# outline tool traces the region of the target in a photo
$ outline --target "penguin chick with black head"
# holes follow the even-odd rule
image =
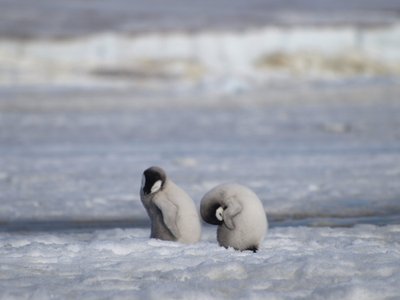
[[[255,193],[246,187],[238,184],[230,183],[217,186],[205,194],[201,201],[200,211],[203,220],[209,224],[218,225],[217,234],[217,238],[219,245],[226,248],[231,247],[239,251],[249,250],[256,252],[259,248],[266,234],[268,227],[267,219],[263,205]]]
[[[193,201],[187,193],[180,188],[171,180],[167,176],[164,170],[159,167],[153,166],[144,171],[142,179],[142,184],[140,192],[141,200],[151,220],[151,233],[150,237],[163,240],[171,241],[175,241],[183,243],[194,243],[199,241],[201,234],[201,228],[200,219]]]

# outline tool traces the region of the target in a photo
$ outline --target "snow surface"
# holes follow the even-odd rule
[[[0,299],[400,299],[400,165],[399,2],[394,0],[308,1],[252,1],[208,0],[197,4],[184,0],[172,0],[167,7],[160,0],[144,1],[119,0],[111,2],[50,0],[26,1],[0,0],[0,189]],[[241,252],[219,247],[216,241],[216,227],[203,225],[203,238],[197,245],[186,245],[149,239],[149,220],[139,198],[142,171],[152,165],[161,165],[176,183],[188,192],[198,207],[201,197],[209,190],[222,182],[238,182],[254,190],[261,200],[268,216],[270,229],[259,253]]]
[[[142,225],[147,219],[139,197],[142,172],[151,165],[161,165],[176,183],[186,190],[198,205],[201,198],[209,189],[223,182],[238,182],[252,188],[263,202],[266,211],[276,219],[319,217],[343,218],[380,216],[387,217],[400,215],[400,117],[399,88],[397,82],[320,85],[317,83],[309,86],[297,87],[287,83],[282,87],[268,87],[260,92],[231,96],[199,96],[162,93],[159,97],[132,91],[85,91],[54,89],[5,90],[0,100],[0,175],[1,200],[0,221],[17,220],[109,220],[135,220]]]
[[[86,89],[51,87],[2,88],[0,100],[0,299],[97,299],[101,298],[124,299],[339,299],[397,299],[400,294],[400,200],[400,118],[399,85],[390,80],[361,82],[317,82],[300,85],[285,82],[253,93],[214,95],[132,90]],[[149,239],[149,221],[139,198],[141,172],[150,165],[161,165],[175,181],[192,196],[197,206],[204,193],[221,182],[234,181],[247,185],[259,195],[269,217],[271,228],[261,250],[256,254],[218,247],[215,236],[217,228],[204,226],[202,242],[189,246]]]
[[[148,239],[149,229],[119,229],[85,232],[70,232],[0,233],[0,299],[69,299],[73,298],[94,299],[237,299],[398,299],[400,292],[400,225],[381,227],[362,225],[351,228],[342,229],[297,227],[271,229],[259,253],[233,251],[217,246],[215,239],[215,228],[207,227],[201,242],[194,245],[188,245]]]
[[[26,0],[0,0],[0,37],[15,37],[21,39],[67,38],[79,36],[87,36],[95,33],[109,31],[133,34],[147,32],[174,31],[194,31],[206,29],[228,30],[240,30],[267,25],[296,26],[300,25],[323,26],[339,26],[343,24],[355,24],[359,26],[373,26],[392,23],[398,21],[400,4],[397,0],[357,0],[337,1],[305,0],[287,1],[265,0],[204,0],[200,2],[183,0],[169,0],[167,6],[163,0],[114,0],[112,3],[100,0],[72,0],[37,0],[33,2]]]
[[[155,81],[159,84],[163,81],[193,85],[200,82],[217,82],[222,79],[227,78],[253,85],[274,78],[307,76],[313,78],[333,78],[360,75],[377,76],[400,75],[400,23],[395,23],[387,26],[360,28],[356,26],[343,26],[339,28],[309,27],[282,28],[273,26],[256,28],[243,31],[202,31],[194,33],[186,32],[167,32],[145,33],[131,36],[113,32],[101,32],[94,35],[64,40],[53,39],[45,40],[38,39],[22,42],[18,39],[3,40],[0,44],[0,84],[23,84],[64,83],[108,84],[113,81],[126,85],[139,85]]]

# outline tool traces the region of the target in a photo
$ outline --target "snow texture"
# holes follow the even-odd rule
[[[31,234],[0,233],[0,299],[69,299],[73,298],[96,299],[102,298],[133,299],[297,299],[396,299],[400,292],[400,225],[380,227],[366,225],[343,229],[317,228],[273,228],[258,253],[233,251],[216,246],[214,228],[207,228],[201,243],[190,245],[148,239],[148,229],[120,229],[75,233],[55,233],[47,232]]]
[[[310,1],[208,0],[199,2],[172,0],[167,7],[162,0],[140,1],[127,0],[101,1],[0,0],[0,299],[342,299],[400,299],[400,167],[399,0]],[[218,184],[235,181],[252,189],[260,199],[268,216],[270,228],[259,252],[241,252],[217,246],[215,226],[203,225],[202,239],[198,244],[189,245],[150,239],[150,224],[139,195],[142,172],[151,165],[162,166],[171,178],[193,198],[198,209],[203,195]]]
[[[28,1],[0,0],[0,38],[8,37],[22,39],[67,38],[92,35],[99,32],[121,32],[127,34],[134,34],[146,32],[185,31],[196,31],[206,29],[227,30],[244,30],[265,25],[281,25],[289,27],[302,25],[319,26],[339,26],[343,24],[353,24],[361,26],[377,26],[398,21],[400,4],[397,0],[357,0],[339,1],[301,0],[286,2],[271,0],[204,0],[200,2],[183,0],[169,0],[168,5],[162,0],[115,0],[111,3],[100,0],[92,0],[88,2],[84,0],[60,0],[54,1],[44,0]]]
[[[1,191],[0,230],[0,299],[96,299],[101,298],[124,299],[339,299],[396,299],[400,294],[400,245],[399,204],[400,152],[398,85],[386,82],[313,85],[300,88],[286,83],[284,89],[270,87],[267,91],[224,98],[212,97],[200,102],[192,96],[172,94],[168,100],[130,91],[48,89],[3,89],[0,104],[0,187]],[[197,208],[204,193],[217,184],[228,181],[240,182],[254,190],[262,201],[272,226],[259,252],[240,252],[219,247],[216,240],[216,227],[204,226],[202,242],[190,246],[149,239],[150,230],[147,216],[139,198],[142,171],[153,164],[163,166],[171,177],[194,198]],[[333,226],[329,227],[281,227],[294,225]],[[344,228],[359,223],[383,225],[358,225],[352,228]]]
[[[269,87],[258,93],[224,97],[215,96],[200,98],[185,94],[178,96],[166,93],[159,98],[130,91],[83,91],[52,89],[5,90],[0,100],[0,175],[1,203],[0,218],[3,223],[14,220],[79,220],[133,220],[142,225],[148,220],[139,196],[142,172],[151,165],[161,165],[173,180],[191,196],[198,207],[203,194],[218,184],[226,182],[238,182],[254,190],[273,220],[291,218],[295,220],[321,217],[329,224],[329,218],[356,218],[385,217],[383,224],[398,219],[400,208],[399,196],[400,192],[400,114],[399,89],[396,83],[368,83],[336,85],[332,83],[327,86],[316,84],[300,88],[286,83],[285,87]]]
[[[54,84],[93,84],[104,85],[114,81],[122,85],[138,85],[164,81],[190,85],[209,82],[213,83],[228,78],[243,85],[264,82],[272,78],[307,76],[313,78],[329,77],[334,78],[345,76],[364,75],[372,76],[381,75],[400,75],[400,69],[400,24],[396,23],[389,26],[360,28],[356,26],[344,26],[339,28],[313,27],[278,28],[273,26],[250,29],[244,31],[202,31],[194,33],[183,32],[155,33],[144,33],[133,36],[116,33],[98,33],[94,35],[65,40],[35,40],[23,42],[17,39],[4,40],[0,45],[0,84],[41,84],[50,82]]]

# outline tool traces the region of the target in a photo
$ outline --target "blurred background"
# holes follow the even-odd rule
[[[248,185],[261,198],[272,225],[349,226],[358,223],[388,224],[400,222],[400,2],[392,0],[375,1],[367,0],[334,1],[316,0],[287,1],[259,0],[207,0],[199,2],[188,0],[113,1],[95,0],[0,0],[0,227],[8,229],[66,229],[79,227],[148,226],[148,220],[139,198],[142,171],[152,165],[162,166],[173,180],[190,194],[198,205],[203,194],[219,183],[233,181]]]

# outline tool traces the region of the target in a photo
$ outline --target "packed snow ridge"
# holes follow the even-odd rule
[[[320,76],[347,76],[356,74],[379,75],[387,75],[400,74],[400,53],[398,49],[400,45],[400,25],[395,24],[378,27],[341,26],[337,27],[276,27],[272,26],[236,31],[213,31],[187,32],[145,33],[134,35],[118,33],[101,33],[91,36],[67,39],[29,40],[3,40],[0,44],[0,65],[2,69],[2,83],[18,80],[32,82],[44,78],[52,81],[72,75],[76,78],[83,74],[98,77],[125,79],[136,81],[151,78],[197,80],[211,77],[232,76],[250,78],[258,80],[275,76],[299,75]]]

